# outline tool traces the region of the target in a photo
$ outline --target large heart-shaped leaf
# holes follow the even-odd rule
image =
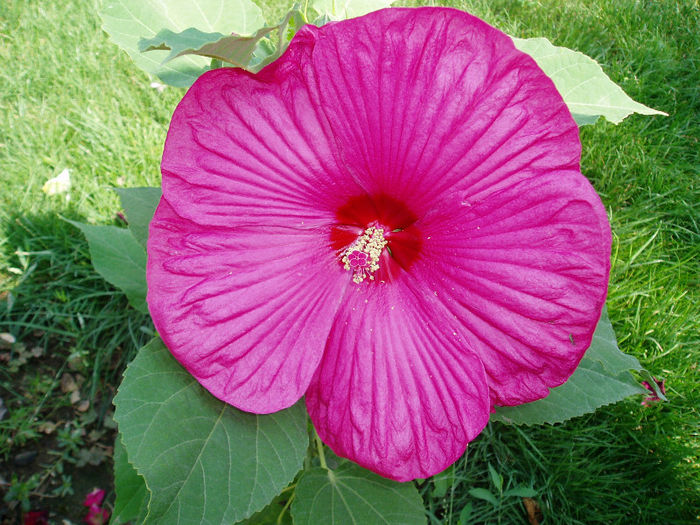
[[[115,400],[115,415],[130,462],[144,479],[151,492],[148,514],[144,523],[180,524],[203,523],[232,523],[247,518],[270,502],[296,475],[303,463],[308,443],[306,413],[302,403],[271,415],[256,415],[242,412],[214,398],[185,370],[177,363],[159,338],[142,348],[128,368]]]
[[[146,301],[147,286],[145,273],[146,261],[146,254],[144,247],[140,245],[128,229],[114,226],[99,226],[86,224],[73,221],[68,221],[82,231],[88,241],[92,262],[96,270],[104,279],[124,292],[132,306],[144,313],[148,312]]]
[[[667,115],[666,113],[650,108],[633,100],[605,74],[599,64],[593,59],[582,53],[563,47],[555,46],[545,38],[535,38],[525,39],[513,38],[516,47],[531,56],[548,76],[552,79],[579,126],[594,123],[601,115],[616,125],[633,112],[648,115]]]
[[[128,461],[127,454],[120,436],[116,437],[114,449],[114,479],[116,498],[112,515],[111,524],[116,525],[132,522],[141,523],[145,517],[147,513],[150,494],[143,479]]]
[[[305,471],[296,488],[292,512],[295,525],[341,525],[360,524],[364,525],[385,524],[421,525],[427,522],[421,497],[413,483],[400,483],[383,478],[352,463],[344,463],[335,470],[316,468]]]
[[[210,60],[198,56],[188,55],[164,64],[169,51],[156,51],[142,54],[139,50],[138,43],[142,38],[152,38],[161,30],[166,29],[177,33],[192,27],[208,33],[251,35],[265,24],[260,8],[250,0],[200,0],[196,2],[185,0],[169,0],[165,2],[157,0],[112,0],[106,2],[101,12],[104,29],[118,46],[125,50],[139,67],[152,74],[156,75],[168,84],[183,87],[191,85],[209,66]]]

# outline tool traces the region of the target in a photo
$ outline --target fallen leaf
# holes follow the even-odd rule
[[[30,352],[33,357],[38,358],[43,356],[44,354],[44,348],[39,346],[36,346],[32,348]]]
[[[15,337],[12,334],[8,333],[0,333],[0,348],[10,348],[16,341]]]
[[[71,185],[70,174],[70,170],[64,169],[59,175],[48,180],[42,187],[42,191],[48,195],[54,195],[69,192]]]
[[[64,373],[61,378],[60,385],[61,391],[64,393],[68,393],[75,392],[78,388],[77,384],[74,379],[72,375],[68,373]]]
[[[524,497],[522,500],[527,512],[528,522],[532,525],[540,525],[540,521],[542,520],[543,516],[541,509],[537,501],[531,498]]]
[[[55,430],[57,425],[53,422],[50,421],[46,421],[41,423],[38,427],[38,431],[47,435],[52,434]]]
[[[79,390],[75,390],[71,392],[70,399],[71,404],[75,405],[76,404],[80,402],[81,398]]]
[[[84,365],[83,365],[81,356],[76,354],[72,354],[74,355],[69,356],[68,361],[67,359],[69,369],[74,370],[80,370],[84,368]]]
[[[90,405],[90,404],[89,400],[83,400],[76,406],[76,410],[80,412],[85,412],[89,409]]]

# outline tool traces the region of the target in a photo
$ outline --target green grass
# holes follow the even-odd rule
[[[645,367],[667,381],[669,403],[643,408],[633,399],[555,427],[514,428],[494,423],[476,440],[454,470],[454,484],[440,488],[430,481],[421,486],[434,523],[457,523],[465,506],[472,505],[470,523],[526,523],[522,499],[499,497],[497,506],[469,495],[468,489],[479,486],[497,494],[487,466],[503,477],[505,487],[533,487],[547,523],[696,523],[700,501],[699,377],[700,327],[698,264],[700,257],[700,191],[698,187],[700,141],[700,9],[696,1],[570,0],[456,0],[449,5],[468,10],[516,37],[546,36],[556,44],[577,49],[597,59],[608,74],[638,101],[669,113],[670,117],[631,117],[617,127],[604,122],[582,129],[582,171],[591,179],[609,211],[614,233],[613,262],[608,308],[623,351],[636,355]],[[86,244],[76,230],[57,216],[104,224],[117,223],[118,202],[110,186],[157,185],[159,157],[171,113],[184,92],[168,87],[162,94],[149,87],[150,81],[101,31],[94,2],[6,1],[0,4],[0,167],[0,294],[0,332],[10,332],[29,347],[40,346],[45,353],[12,372],[0,364],[0,396],[10,411],[0,425],[0,473],[16,453],[41,442],[40,424],[47,420],[65,420],[71,409],[57,382],[58,372],[65,369],[85,377],[84,395],[94,401],[98,419],[109,412],[109,403],[122,368],[151,331],[149,319],[129,310],[123,297],[103,282],[91,269]],[[71,198],[43,195],[42,184],[65,168],[72,170]],[[264,5],[268,20],[279,19],[284,2],[277,1]],[[48,501],[34,498],[39,508]]]

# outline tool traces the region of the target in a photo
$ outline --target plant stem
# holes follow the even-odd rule
[[[283,517],[289,507],[294,499],[295,495],[293,492],[285,504],[276,521],[277,525],[280,525]]]
[[[280,493],[281,494],[290,490],[294,490],[295,489],[297,484],[295,483],[291,485],[290,485],[283,489]]]
[[[328,469],[323,448],[323,443],[318,435],[314,429],[314,436],[316,443],[319,456],[320,466],[328,471]]]

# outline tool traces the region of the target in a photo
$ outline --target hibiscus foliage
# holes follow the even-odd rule
[[[121,437],[130,461],[148,484],[148,521],[171,523],[192,523],[199,522],[228,523],[242,520],[263,507],[290,483],[302,466],[308,443],[305,413],[300,405],[266,416],[245,413],[213,398],[184,370],[174,361],[160,340],[156,339],[143,348],[129,367],[115,401],[119,411]],[[127,484],[138,485],[131,472]]]
[[[214,397],[226,398],[217,388],[198,381],[177,362],[159,338],[143,348],[127,370],[115,402],[120,434],[115,460],[117,499],[114,519],[117,523],[135,519],[149,523],[230,522],[251,519],[279,494],[285,494],[295,523],[426,523],[419,496],[413,484],[392,482],[332,454],[313,431],[300,403],[268,415],[247,414]],[[277,25],[266,25],[258,8],[249,1],[210,0],[200,3],[202,17],[193,16],[185,3],[169,2],[166,11],[157,3],[119,0],[108,5],[103,12],[104,27],[116,43],[126,50],[139,66],[174,86],[189,86],[204,72],[227,64],[257,72],[280,57],[304,23],[319,24],[367,13],[387,5],[385,1],[318,2],[293,8]],[[643,373],[639,362],[619,350],[605,309],[588,348],[576,371],[564,385],[554,387],[546,398],[509,407],[496,407],[491,419],[516,424],[557,423],[634,394],[647,392],[630,372]],[[591,124],[601,116],[617,124],[630,113],[653,114],[661,113],[636,102],[623,93],[592,59],[571,50],[555,47],[544,39],[514,40],[517,48],[531,55],[554,83],[578,125]],[[161,195],[159,188],[138,188],[119,192],[129,220],[129,230],[76,224],[87,235],[95,268],[107,281],[124,290],[133,306],[144,310],[146,291],[146,247],[149,225]],[[165,222],[176,223],[167,209]],[[580,343],[570,334],[572,348]]]

